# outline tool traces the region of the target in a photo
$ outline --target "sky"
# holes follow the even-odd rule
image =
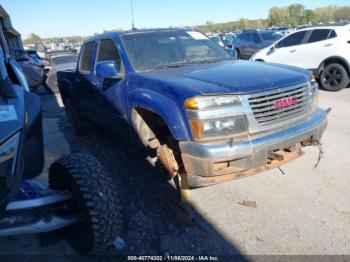
[[[24,39],[32,33],[36,33],[42,37],[66,36],[77,35],[87,36],[96,32],[100,33],[104,30],[109,30],[119,28],[126,30],[131,28],[131,17],[130,0],[0,0],[0,3],[11,16],[13,27],[22,34]],[[333,5],[344,6],[349,5],[349,0],[237,0],[133,0],[135,21],[136,28],[150,28],[174,26],[178,27],[204,24],[208,21],[219,22],[226,22],[233,21],[243,18],[254,19],[267,17],[269,9],[274,6],[285,6],[296,3],[302,3],[306,8],[311,9],[319,7]]]

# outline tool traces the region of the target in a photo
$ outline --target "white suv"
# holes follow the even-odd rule
[[[290,65],[312,70],[323,88],[330,91],[338,91],[348,86],[350,81],[350,24],[339,24],[336,25],[312,27],[299,30],[283,38],[272,45],[260,51],[253,56],[250,60],[279,63]]]

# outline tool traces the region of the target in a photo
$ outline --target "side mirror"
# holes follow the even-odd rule
[[[115,61],[105,61],[97,63],[96,68],[96,72],[97,76],[102,78],[109,79],[122,79],[122,74],[120,73],[120,69],[118,65]]]

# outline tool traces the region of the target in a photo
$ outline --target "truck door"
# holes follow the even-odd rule
[[[94,113],[96,105],[96,101],[95,98],[98,92],[97,83],[92,80],[94,80],[93,73],[93,69],[96,45],[96,41],[92,41],[85,44],[82,48],[79,60],[77,73],[76,73],[74,81],[75,90],[77,98],[76,101],[78,107],[83,117],[94,120]]]
[[[99,84],[95,99],[96,100],[95,107],[95,112],[98,117],[99,124],[113,131],[121,134],[125,134],[129,132],[126,113],[126,96],[125,98],[126,83],[125,78],[119,79],[105,79],[97,76],[95,72],[93,81]],[[115,41],[111,39],[103,39],[98,42],[95,67],[99,63],[109,61],[115,61],[119,67],[121,75],[125,75],[125,69],[117,46]]]

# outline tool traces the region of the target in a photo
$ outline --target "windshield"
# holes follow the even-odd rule
[[[148,70],[166,67],[182,66],[187,64],[212,62],[217,61],[231,59],[230,55],[218,45],[200,32],[194,31],[180,31],[170,30],[168,31],[154,32],[135,33],[122,36],[122,40],[126,49],[129,58],[133,66],[137,70]]]
[[[229,35],[225,35],[223,38],[223,42],[227,45],[231,45],[231,44],[233,41],[233,36]]]
[[[222,42],[221,38],[217,36],[213,37],[210,37],[210,39],[211,39],[215,42],[219,44],[220,43]]]
[[[73,55],[75,56],[67,56],[53,57],[51,60],[51,65],[58,65],[72,63],[77,63],[78,57],[78,56]]]
[[[268,41],[276,41],[282,38],[284,36],[280,33],[271,31],[272,32],[260,32],[261,37],[265,40]]]

